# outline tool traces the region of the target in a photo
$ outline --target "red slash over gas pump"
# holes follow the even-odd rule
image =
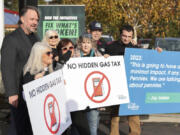
[[[57,123],[55,113],[54,109],[55,111],[54,106],[54,100],[52,101],[49,103],[48,102],[48,107],[51,120],[51,128]]]

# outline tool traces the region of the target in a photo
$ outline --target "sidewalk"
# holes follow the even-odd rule
[[[171,123],[180,123],[180,114],[152,114],[154,115],[149,115],[148,118],[144,119],[143,120],[143,116],[140,117],[142,117],[141,122],[164,122],[168,123],[166,122]]]

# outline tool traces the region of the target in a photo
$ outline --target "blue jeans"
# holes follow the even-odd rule
[[[87,112],[87,118],[89,126],[90,132],[91,135],[97,135],[97,128],[98,130],[100,116],[99,115],[99,111],[95,109],[93,109]]]

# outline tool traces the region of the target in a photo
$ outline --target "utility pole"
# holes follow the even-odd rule
[[[0,32],[1,30],[0,35],[0,47],[1,49],[3,39],[4,37],[4,0],[1,0],[0,3],[0,19],[1,17],[0,22]]]

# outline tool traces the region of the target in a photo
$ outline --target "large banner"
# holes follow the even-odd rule
[[[75,42],[77,38],[85,32],[85,7],[82,5],[40,5],[38,8],[40,12],[40,20],[38,30],[38,35],[40,36],[41,40],[43,36],[47,30],[56,30],[59,34],[61,39],[62,38],[69,38],[73,40]]]
[[[178,60],[180,57],[180,52],[172,52],[164,51],[160,53],[154,50],[136,49],[126,49],[125,56],[125,61],[126,73],[128,82],[128,86],[130,97],[130,103],[128,104],[121,105],[119,115],[131,115],[142,114],[165,113],[176,113],[180,112],[180,106],[179,108],[180,102],[180,61]]]
[[[67,98],[68,102],[69,110],[71,111],[82,110],[88,107],[91,108],[95,108],[114,105],[117,105],[130,102],[129,101],[129,96],[127,86],[127,82],[125,72],[124,61],[123,56],[115,56],[106,58],[102,57],[91,57],[71,58],[68,62],[63,69],[63,72],[66,83],[65,87],[66,87]]]
[[[34,135],[48,135],[52,134],[54,135],[58,135],[62,134],[65,130],[65,129],[69,127],[71,123],[71,119],[69,111],[67,107],[65,90],[64,87],[64,81],[61,70],[54,72],[42,78],[33,81],[28,83],[23,86],[27,105],[31,123]]]

